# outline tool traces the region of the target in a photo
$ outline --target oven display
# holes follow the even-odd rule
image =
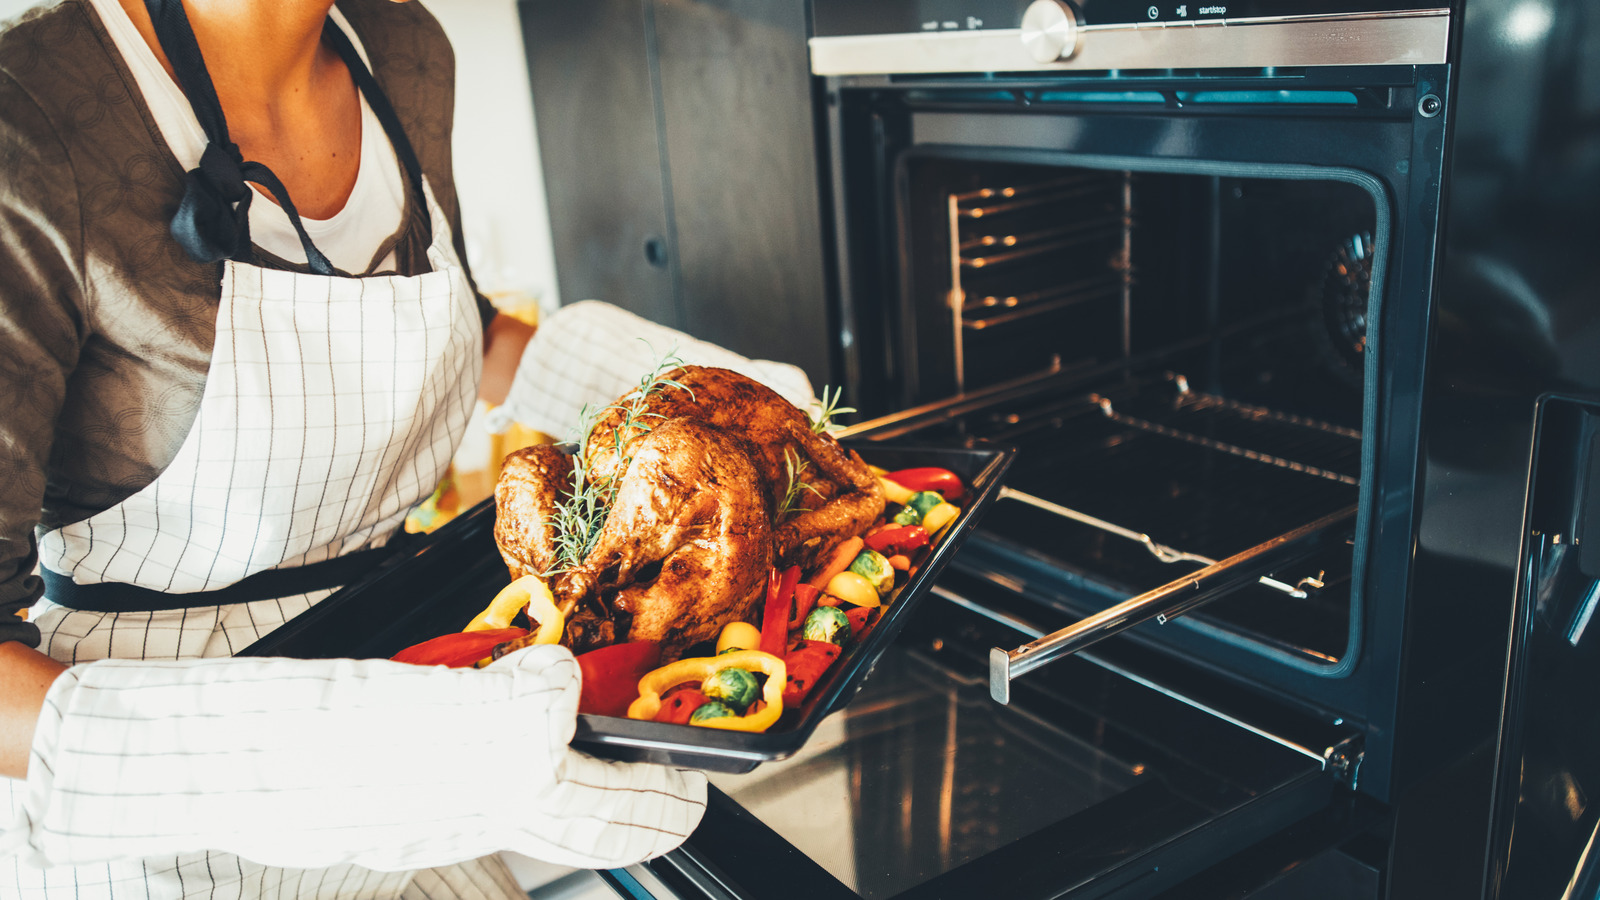
[[[814,0],[814,35],[821,37],[857,35],[931,33],[1009,29],[1020,28],[1029,3],[1024,0],[887,0],[865,4],[855,0]],[[1433,9],[1443,5],[1435,0],[1215,0],[1082,0],[1068,5],[1077,12],[1081,25],[1172,23],[1177,25],[1226,19],[1256,19],[1292,16],[1401,12]]]

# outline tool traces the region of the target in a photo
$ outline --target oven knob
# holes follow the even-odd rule
[[[1071,0],[1035,0],[1025,10],[1021,24],[1021,40],[1031,57],[1040,64],[1071,58],[1077,50],[1079,18]]]

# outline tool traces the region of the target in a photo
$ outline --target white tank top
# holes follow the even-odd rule
[[[343,208],[328,219],[301,218],[315,246],[340,270],[357,274],[366,273],[379,246],[400,228],[407,188],[398,161],[378,119],[362,95],[360,102],[362,115],[360,161],[356,184]],[[89,0],[108,30],[119,52],[129,67],[165,142],[185,171],[195,168],[208,142],[187,98],[168,74],[117,0]],[[249,220],[252,243],[286,261],[304,263],[307,258],[287,215],[266,192],[250,184],[257,195],[250,205]],[[362,45],[337,7],[329,15],[348,36],[370,69],[371,64]],[[396,266],[393,251],[374,270],[387,272]]]

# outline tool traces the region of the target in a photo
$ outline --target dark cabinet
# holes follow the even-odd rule
[[[568,302],[598,298],[750,356],[800,364],[817,385],[834,382],[825,269],[813,81],[808,70],[806,4],[734,0],[659,2],[648,0],[520,0],[561,296]]]

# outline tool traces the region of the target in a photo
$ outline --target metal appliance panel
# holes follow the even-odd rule
[[[814,28],[818,37],[1009,30],[1017,28],[1033,0],[877,0],[871,4],[852,0],[812,0]],[[1242,19],[1272,19],[1306,15],[1377,14],[1436,9],[1443,5],[1435,0],[1219,0],[1198,3],[1162,0],[1078,0],[1070,5],[1086,24],[1182,23]]]
[[[1126,69],[1220,68],[1442,64],[1446,61],[1450,24],[1448,8],[1374,14],[1315,14],[1260,18],[1208,18],[1079,25],[1059,54],[1041,59],[1032,51],[1027,28],[933,31],[905,34],[875,34],[812,38],[812,73],[823,76],[881,74],[1091,71]]]

